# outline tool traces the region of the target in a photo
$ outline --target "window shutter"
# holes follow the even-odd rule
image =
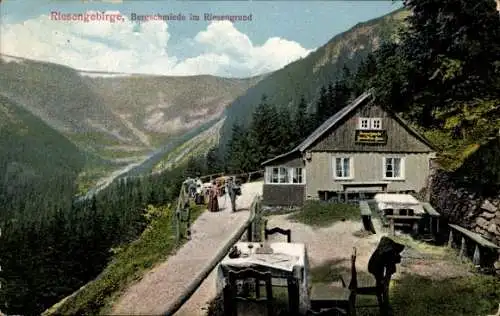
[[[405,179],[405,158],[403,157],[401,157],[400,167],[401,177],[403,179]]]
[[[383,157],[382,160],[382,178],[386,178],[386,162],[387,158],[385,157]]]
[[[350,171],[349,177],[354,179],[354,158],[352,157],[347,158],[349,159],[349,170],[350,168],[349,173]]]

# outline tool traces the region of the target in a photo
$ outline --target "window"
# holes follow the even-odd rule
[[[279,183],[289,183],[289,177],[288,168],[280,167],[279,170]]]
[[[389,157],[391,158],[384,158],[384,178],[387,179],[404,179],[404,162],[403,158],[393,157]]]
[[[279,167],[267,167],[266,170],[266,179],[267,183],[276,184],[305,184],[303,172],[303,168]]]
[[[372,118],[371,121],[371,129],[378,130],[382,129],[382,120],[379,118]]]
[[[380,118],[372,118],[360,117],[359,120],[358,125],[358,129],[363,130],[367,130],[371,129],[378,130],[382,129],[382,119]]]
[[[370,127],[370,120],[369,118],[365,118],[361,117],[360,119],[359,117],[359,121],[358,128],[361,129],[369,129]]]
[[[279,183],[279,168],[271,168],[272,170],[271,176],[271,180],[270,183]]]
[[[298,184],[299,184],[303,183],[303,179],[302,168],[293,168],[293,183]]]
[[[335,178],[340,179],[352,179],[353,177],[352,159],[349,157],[336,157],[334,161],[334,169],[335,175],[334,173]]]

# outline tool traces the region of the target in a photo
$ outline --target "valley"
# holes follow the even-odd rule
[[[110,76],[100,77],[92,72],[86,72],[55,64],[35,61],[1,54],[0,63],[0,95],[17,104],[37,117],[47,125],[71,141],[85,154],[93,157],[94,163],[85,165],[77,177],[79,195],[96,186],[101,187],[119,174],[149,170],[168,152],[210,126],[222,116],[226,106],[250,87],[263,78],[263,76],[246,79],[229,79],[210,76],[178,77],[114,74]]]

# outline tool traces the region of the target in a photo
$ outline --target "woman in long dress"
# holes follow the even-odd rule
[[[209,211],[213,212],[217,212],[219,211],[218,196],[218,188],[216,183],[215,180],[212,184],[212,187],[210,188],[209,205],[208,204]]]

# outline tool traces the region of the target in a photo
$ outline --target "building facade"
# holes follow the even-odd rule
[[[436,153],[434,146],[406,123],[397,115],[380,104],[373,97],[373,93],[369,90],[328,119],[298,146],[290,152],[264,162],[265,172],[265,180],[263,196],[264,204],[274,206],[282,206],[301,205],[305,199],[321,199],[328,200],[336,196],[350,194],[373,194],[379,192],[418,192],[427,186],[431,168],[430,164]]]

